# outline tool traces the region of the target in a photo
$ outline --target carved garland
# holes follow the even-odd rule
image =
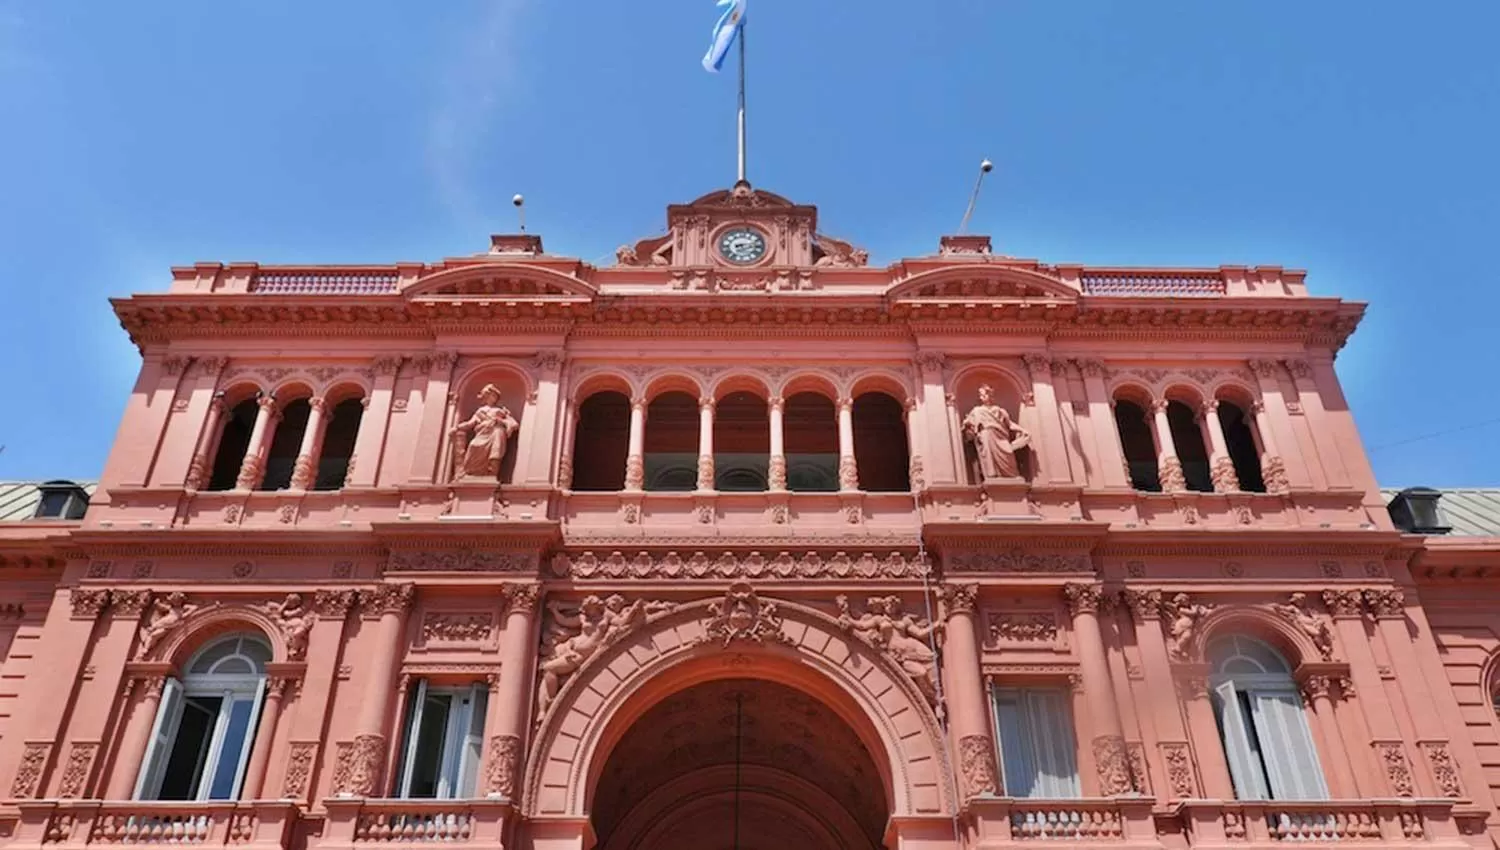
[[[617,550],[602,558],[589,551],[576,554],[560,553],[552,558],[550,570],[556,577],[580,579],[676,578],[778,579],[919,578],[927,573],[927,564],[922,559],[899,552],[891,552],[882,558],[869,552],[853,558],[842,551],[826,557],[816,552],[801,553],[800,558],[785,550],[769,558],[758,552],[741,555],[726,552],[714,558],[699,551],[685,557],[674,551],[659,555],[643,552],[631,557]]]

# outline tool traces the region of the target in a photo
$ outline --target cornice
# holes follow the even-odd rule
[[[1329,555],[1404,560],[1406,556],[1399,533],[1382,531],[1316,529],[1267,530],[1245,529],[1204,531],[1178,530],[1142,530],[1114,531],[1093,553],[1098,557],[1139,557],[1174,558],[1267,556],[1296,557]]]
[[[371,524],[371,531],[375,539],[392,550],[434,549],[445,550],[496,549],[531,550],[550,547],[562,538],[561,523],[556,520],[511,521],[495,520],[478,523],[462,523],[422,521],[375,522]]]
[[[177,528],[173,529],[155,529],[107,530],[81,529],[73,532],[72,542],[81,554],[88,557],[115,557],[135,555],[174,556],[221,556],[232,554],[236,556],[329,555],[381,555],[386,549],[366,532],[353,530],[331,531],[260,529],[250,532],[235,530]]]

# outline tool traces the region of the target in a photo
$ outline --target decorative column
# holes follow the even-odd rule
[[[209,455],[220,434],[220,426],[225,409],[224,392],[216,392],[212,396],[203,429],[200,434],[189,466],[185,481],[185,488],[189,491],[195,491],[201,488],[207,481],[211,463]]]
[[[457,361],[457,354],[452,351],[441,351],[427,357],[417,357],[415,364],[418,370],[427,372],[426,385],[422,395],[422,410],[416,443],[412,455],[410,481],[414,484],[430,484],[436,480],[436,473],[443,454],[443,446],[448,415],[450,387],[453,369]]]
[[[1218,413],[1219,402],[1216,398],[1203,403],[1200,412],[1201,418],[1207,426],[1211,449],[1211,478],[1215,492],[1236,492],[1240,490],[1240,484],[1228,450],[1227,442]]]
[[[390,712],[390,700],[395,692],[396,675],[402,658],[407,615],[415,596],[414,585],[387,583],[361,593],[362,614],[367,617],[373,614],[378,617],[372,646],[362,647],[362,655],[371,666],[363,701],[353,727],[354,740],[338,742],[333,791],[338,796],[375,797],[382,786],[384,759],[387,749],[385,729]]]
[[[1261,435],[1268,453],[1273,451],[1272,446],[1278,447],[1281,453],[1263,461],[1263,468],[1280,467],[1284,472],[1288,482],[1288,489],[1322,488],[1325,484],[1321,470],[1314,461],[1305,457],[1291,420],[1290,409],[1285,399],[1280,378],[1284,371],[1277,361],[1263,360],[1251,360],[1248,365],[1255,375],[1260,392],[1263,414],[1257,413],[1257,424],[1261,426]],[[1269,490],[1271,477],[1270,472],[1264,472]],[[1317,475],[1316,481],[1311,477],[1313,473]]]
[[[394,401],[394,390],[398,374],[404,358],[399,356],[376,358],[373,363],[374,381],[370,394],[363,400],[364,410],[346,476],[346,487],[375,487],[382,458],[384,445]]]
[[[272,674],[267,677],[266,690],[256,731],[250,760],[242,786],[241,799],[250,800],[263,799],[264,781],[267,767],[275,741],[275,735],[282,711],[283,702],[287,691],[294,686],[293,680],[281,675]]]
[[[1104,796],[1128,794],[1134,790],[1126,745],[1114,696],[1098,615],[1102,592],[1096,584],[1068,583],[1063,588],[1073,620],[1073,629],[1077,642],[1083,685],[1095,736],[1092,742],[1092,752],[1098,769],[1100,794]]]
[[[1269,494],[1284,494],[1289,492],[1290,488],[1284,461],[1277,450],[1273,428],[1263,399],[1256,399],[1252,405],[1256,429],[1255,433],[1261,448],[1260,460],[1263,480]]]
[[[533,650],[536,644],[536,612],[541,588],[536,584],[511,584],[504,588],[507,615],[502,639],[500,676],[492,682],[491,699],[486,726],[486,748],[484,756],[483,789],[485,796],[517,801],[525,732],[528,727],[531,686],[531,671],[535,664]]]
[[[1306,704],[1313,714],[1314,728],[1318,730],[1320,740],[1324,748],[1322,763],[1331,769],[1329,794],[1335,799],[1358,799],[1365,795],[1357,785],[1341,730],[1337,720],[1331,696],[1333,682],[1329,676],[1316,674],[1303,677],[1301,684],[1301,693]]]
[[[571,489],[573,474],[573,465],[572,461],[576,440],[578,404],[574,399],[568,398],[563,405],[562,441],[557,462],[557,473],[556,486],[562,489]]]
[[[1368,796],[1413,797],[1417,792],[1405,744],[1365,630],[1363,619],[1363,599],[1359,590],[1325,590],[1322,597],[1335,622],[1341,645],[1349,660],[1351,681],[1358,695],[1356,701],[1363,711],[1371,739],[1372,757],[1365,764],[1366,768],[1386,777],[1386,787],[1379,792]],[[1358,773],[1360,759],[1351,753]]]
[[[770,453],[768,469],[768,486],[771,491],[784,491],[787,487],[787,462],[785,454],[784,429],[784,421],[785,399],[780,396],[774,396],[768,400],[770,439]]]
[[[142,763],[149,745],[151,733],[159,707],[165,684],[165,677],[158,675],[147,678],[133,678],[130,683],[130,691],[140,696],[130,711],[129,719],[120,737],[120,745],[106,793],[106,800],[128,800],[132,798]],[[127,693],[127,704],[131,696]]]
[[[840,489],[846,491],[854,491],[859,490],[857,466],[855,454],[852,411],[853,399],[845,397],[837,400],[839,455],[838,477]]]
[[[1159,449],[1159,476],[1163,492],[1181,492],[1187,489],[1185,478],[1176,450],[1167,413],[1169,403],[1168,399],[1154,399],[1151,404]]]
[[[714,427],[715,399],[708,397],[700,398],[700,426],[697,488],[701,491],[709,491],[714,489],[714,449],[713,445]]]
[[[279,780],[280,791],[269,796],[291,800],[309,800],[312,776],[326,746],[335,746],[328,739],[325,724],[342,656],[340,652],[350,614],[356,606],[359,594],[352,588],[318,589],[313,596],[313,609],[317,615],[308,637],[305,666],[296,699],[284,709],[287,730],[288,752]],[[267,779],[274,783],[279,777],[273,771]]]
[[[1464,796],[1457,766],[1449,747],[1448,735],[1413,645],[1406,621],[1404,592],[1398,588],[1364,590],[1365,600],[1382,636],[1401,690],[1409,707],[1419,750],[1424,757],[1431,776],[1430,796],[1460,798]]]
[[[628,448],[624,483],[626,490],[640,491],[644,484],[644,432],[645,420],[648,403],[644,397],[636,397],[631,400],[628,437]]]
[[[1001,783],[997,773],[992,737],[980,663],[976,623],[977,584],[950,584],[943,588],[943,599],[946,604],[947,625],[942,660],[951,737],[954,743],[964,799],[1002,794]]]
[[[1222,790],[1208,793],[1207,797],[1226,794],[1230,786],[1227,764],[1217,737],[1198,746],[1195,753],[1184,719],[1182,706],[1177,700],[1158,698],[1164,694],[1174,694],[1176,689],[1162,623],[1162,592],[1156,589],[1142,590],[1126,589],[1124,598],[1132,616],[1146,684],[1150,692],[1159,697],[1148,702],[1157,734],[1159,753],[1168,785],[1166,797],[1180,799],[1204,797],[1194,767],[1202,774],[1201,785]]]
[[[326,401],[322,396],[309,399],[310,412],[299,451],[294,463],[294,468],[290,483],[290,489],[301,490],[307,489],[314,483],[317,459],[320,453],[326,425]]]
[[[1052,363],[1044,355],[1030,354],[1022,357],[1031,378],[1033,396],[1044,434],[1040,446],[1033,447],[1045,458],[1044,464],[1048,480],[1061,483],[1071,482],[1072,478],[1066,448],[1066,442],[1055,389],[1052,382]]]
[[[954,455],[953,440],[958,434],[950,432],[948,406],[943,374],[945,358],[940,352],[921,352],[916,359],[919,388],[919,412],[925,417],[930,438],[925,457],[933,484],[949,484],[962,481],[961,465],[962,453]]]
[[[1093,429],[1098,452],[1100,474],[1106,487],[1128,488],[1132,485],[1126,471],[1126,464],[1112,407],[1107,388],[1104,382],[1105,370],[1104,364],[1097,360],[1080,360],[1076,363],[1082,375],[1087,402],[1089,419]]]
[[[273,396],[261,395],[257,400],[258,409],[245,455],[242,461],[236,482],[237,489],[250,490],[259,485],[264,473],[265,452],[267,451],[273,431],[273,421],[277,414],[277,405]]]
[[[907,398],[903,405],[905,423],[907,430],[909,453],[909,485],[913,492],[926,489],[927,484],[923,458],[926,451],[925,433],[921,427],[918,400],[914,398]]]

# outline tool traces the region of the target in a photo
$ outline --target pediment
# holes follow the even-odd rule
[[[529,299],[591,299],[598,293],[595,286],[574,276],[539,266],[514,263],[481,263],[448,269],[422,278],[401,293],[408,299],[429,298],[461,298],[511,297]]]
[[[913,302],[955,300],[1018,300],[1041,299],[1075,301],[1081,296],[1078,291],[1060,280],[1034,270],[989,264],[974,264],[941,268],[915,275],[897,284],[886,293],[892,302]]]

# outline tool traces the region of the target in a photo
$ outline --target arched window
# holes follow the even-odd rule
[[[1230,456],[1241,490],[1249,492],[1266,492],[1260,463],[1258,445],[1252,426],[1248,420],[1244,409],[1232,402],[1220,400],[1217,412]]]
[[[834,492],[838,490],[839,441],[837,415],[833,401],[825,396],[814,392],[799,392],[786,399],[783,424],[787,469],[787,489],[794,492]]]
[[[1202,430],[1192,409],[1180,401],[1172,400],[1167,405],[1167,417],[1174,446],[1189,490],[1204,492],[1213,492],[1210,465]]]
[[[870,492],[905,492],[911,489],[909,474],[910,456],[904,409],[900,402],[883,392],[867,392],[855,398],[852,414],[854,433],[854,445],[858,479],[861,489]]]
[[[1139,405],[1129,400],[1121,399],[1114,403],[1114,414],[1124,456],[1128,466],[1132,485],[1135,490],[1159,492],[1161,488],[1156,447],[1150,424],[1146,418],[1145,410]]]
[[[235,405],[224,418],[207,491],[222,491],[234,489],[241,465],[248,449],[258,410],[257,399],[249,398]]]
[[[223,638],[200,650],[186,666],[183,679],[169,678],[165,682],[148,750],[136,784],[135,799],[152,800],[238,800],[259,716],[265,681],[265,665],[271,660],[271,648],[258,636],[241,634]]]
[[[1230,635],[1211,640],[1206,653],[1212,669],[1212,702],[1237,798],[1249,800],[1323,800],[1329,797],[1299,692],[1288,665],[1279,653],[1261,641],[1241,635]]]
[[[591,394],[579,405],[573,445],[573,491],[623,491],[629,442],[630,399],[618,391],[607,390]]]
[[[289,402],[281,410],[280,421],[276,426],[266,458],[264,474],[257,490],[282,490],[290,487],[297,459],[308,424],[311,411],[310,400],[303,398]]]
[[[345,486],[364,411],[364,401],[360,398],[348,398],[336,404],[326,425],[317,464],[317,473],[314,484],[315,490],[338,490]]]
[[[755,492],[767,490],[770,443],[769,410],[765,400],[751,392],[736,391],[718,400],[715,408],[713,441],[715,477],[714,489],[729,492]]]
[[[698,400],[686,392],[669,391],[656,396],[649,404],[646,416],[644,440],[645,489],[649,491],[691,491],[696,489],[699,424]]]

